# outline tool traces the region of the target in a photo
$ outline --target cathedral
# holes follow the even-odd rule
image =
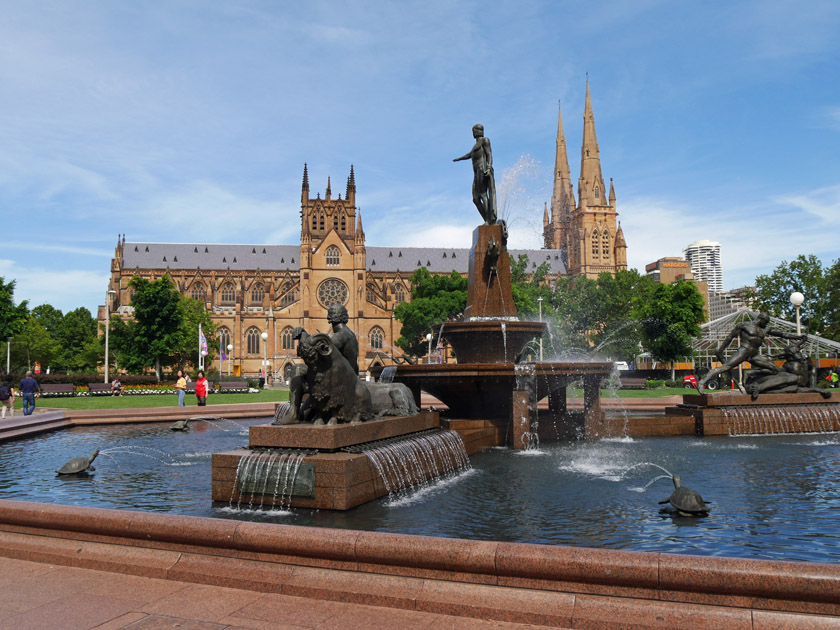
[[[112,262],[108,291],[114,291],[110,310],[127,319],[132,316],[130,280],[136,275],[151,281],[169,275],[182,294],[205,303],[216,328],[216,338],[207,342],[216,349],[213,366],[225,374],[256,376],[267,359],[270,378],[287,380],[293,364],[298,362],[292,330],[299,325],[311,332],[331,330],[325,315],[329,304],[345,304],[349,317],[348,326],[358,335],[360,350],[359,370],[391,364],[403,354],[394,345],[402,325],[392,317],[394,308],[411,297],[411,277],[414,270],[424,266],[432,274],[468,273],[469,249],[432,247],[367,247],[361,214],[357,209],[355,172],[351,165],[344,192],[334,196],[329,178],[323,195],[310,193],[308,168],[304,164],[301,191],[301,229],[299,245],[179,243],[133,243],[120,236]],[[626,245],[617,218],[613,185],[606,200],[588,86],[577,206],[573,194],[561,119],[558,124],[556,169],[550,219],[547,207],[544,219],[545,248],[538,250],[510,250],[511,257],[527,254],[532,267],[548,262],[550,278],[585,275],[589,277],[626,268]],[[105,322],[105,307],[100,307],[99,320]]]
[[[587,79],[580,170],[576,203],[569,165],[561,113],[558,108],[558,123],[553,191],[550,212],[546,205],[543,222],[544,248],[564,251],[569,275],[596,278],[602,273],[613,273],[627,268],[626,243],[617,217],[615,192],[612,177],[608,194],[602,173],[589,87]]]

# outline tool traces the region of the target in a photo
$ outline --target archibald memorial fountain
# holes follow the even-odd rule
[[[400,365],[391,384],[368,384],[357,379],[358,341],[346,325],[348,313],[338,304],[328,310],[333,336],[296,329],[297,352],[304,362],[290,384],[290,404],[279,405],[274,423],[250,427],[249,447],[213,455],[212,500],[261,507],[270,505],[346,510],[417,482],[468,466],[467,455],[491,446],[506,445],[516,449],[533,447],[539,438],[598,437],[603,432],[603,415],[600,408],[600,384],[613,368],[609,362],[521,362],[526,346],[545,332],[545,323],[520,321],[512,297],[506,224],[498,220],[491,147],[480,124],[473,128],[475,143],[470,152],[454,161],[471,159],[474,172],[472,199],[485,222],[474,230],[469,262],[468,295],[463,321],[445,323],[441,335],[453,348],[457,364]],[[583,380],[584,413],[572,413],[566,406],[566,385]],[[445,419],[435,410],[419,411],[421,389],[430,393],[448,405]],[[549,412],[538,413],[537,401],[549,397]]]

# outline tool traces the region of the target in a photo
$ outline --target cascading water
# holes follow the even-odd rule
[[[390,498],[399,498],[428,487],[432,480],[450,478],[471,468],[468,456],[460,435],[453,431],[432,430],[422,433],[345,449],[350,452],[361,452],[371,461],[382,480]]]
[[[723,409],[723,415],[730,435],[782,434],[787,433],[815,433],[835,431],[840,424],[840,405],[828,403],[796,406],[776,405],[768,405],[760,407],[746,406],[732,406]]]
[[[231,508],[243,509],[243,497],[248,497],[247,510],[262,510],[266,502],[266,497],[271,496],[270,506],[282,509],[290,506],[300,468],[307,451],[295,451],[275,449],[256,450],[241,458],[238,465],[229,504]],[[259,497],[259,503],[254,507],[256,497]]]

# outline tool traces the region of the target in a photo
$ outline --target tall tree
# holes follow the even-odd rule
[[[156,376],[160,381],[161,375],[161,366],[172,364],[173,355],[184,343],[184,331],[182,326],[183,314],[179,292],[169,277],[165,275],[157,281],[151,281],[135,276],[129,283],[135,292],[132,302],[136,324],[134,331],[134,342],[137,346],[138,353],[144,356],[147,364],[154,364]]]
[[[752,304],[753,308],[790,321],[795,321],[795,308],[790,301],[790,295],[797,290],[805,296],[805,301],[800,308],[800,315],[803,326],[809,332],[816,335],[837,337],[840,332],[840,258],[830,267],[825,267],[815,255],[801,255],[789,262],[783,260],[770,275],[758,275],[755,281],[756,291]]]
[[[692,340],[700,335],[699,324],[704,321],[703,299],[696,286],[692,283],[680,280],[673,284],[657,284],[646,299],[639,306],[638,312],[641,317],[641,325],[644,346],[656,360],[672,362],[671,378],[674,379],[674,361],[692,355]]]
[[[86,307],[80,307],[65,314],[58,325],[56,331],[50,334],[60,346],[60,354],[57,360],[59,368],[69,373],[86,372],[94,372],[99,361],[99,343],[97,337],[97,322]]]
[[[15,349],[11,366],[13,370],[20,371],[32,369],[35,363],[40,362],[44,367],[54,365],[55,359],[60,355],[61,346],[50,335],[46,329],[36,317],[30,316],[25,321],[20,331],[13,339],[12,343]]]
[[[0,276],[0,341],[3,347],[3,358],[6,359],[5,355],[7,346],[5,342],[19,332],[27,319],[28,313],[28,304],[25,300],[16,305],[14,301],[14,290],[16,282],[11,279],[8,283]]]
[[[455,320],[460,317],[466,307],[467,289],[467,280],[454,271],[448,276],[432,276],[424,266],[415,270],[412,276],[412,299],[397,306],[394,311],[395,318],[402,323],[400,338],[396,341],[396,345],[408,353],[418,357],[424,355],[428,347],[424,337],[429,333],[436,334],[443,322]]]
[[[213,340],[215,327],[204,303],[188,297],[180,297],[182,317],[181,324],[181,345],[175,347],[173,353],[176,364],[182,366],[187,364],[198,365],[199,324],[208,342],[208,355],[205,359],[208,363],[212,361],[214,350]]]

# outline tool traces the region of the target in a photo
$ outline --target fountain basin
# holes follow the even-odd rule
[[[513,363],[528,343],[542,336],[548,325],[542,322],[514,321],[482,319],[459,322],[451,322],[444,325],[442,336],[449,342],[453,349],[458,363],[478,364],[493,363]]]
[[[407,365],[399,365],[393,381],[406,384],[414,393],[418,402],[421,388],[448,405],[452,417],[471,419],[484,419],[495,418],[509,420],[513,409],[513,391],[529,386],[534,392],[534,402],[551,395],[562,396],[565,407],[565,388],[568,384],[581,378],[600,381],[608,376],[612,369],[612,362],[546,362],[523,364],[505,363],[474,363]],[[530,381],[527,385],[522,383],[517,386],[517,379]],[[447,324],[447,334],[451,324]]]

